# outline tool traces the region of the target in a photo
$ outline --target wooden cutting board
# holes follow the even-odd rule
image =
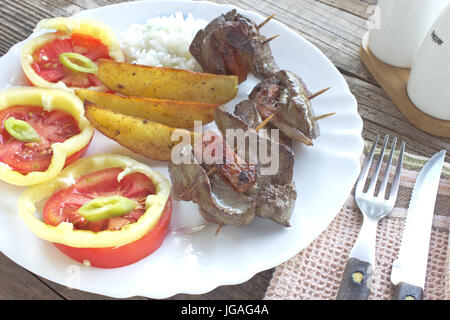
[[[394,67],[383,62],[374,56],[368,47],[368,33],[366,33],[363,38],[361,43],[359,55],[364,64],[394,103],[407,120],[416,127],[426,132],[439,137],[450,138],[450,121],[445,121],[429,116],[417,108],[411,101],[408,96],[406,87],[411,69]]]

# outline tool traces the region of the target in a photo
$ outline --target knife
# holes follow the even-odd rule
[[[442,150],[434,155],[424,166],[417,177],[413,190],[408,210],[404,229],[398,259],[394,261],[391,276],[391,282],[396,286],[395,297],[396,300],[420,300],[422,299],[427,267],[429,246],[432,223],[438,187],[445,156],[447,150]]]

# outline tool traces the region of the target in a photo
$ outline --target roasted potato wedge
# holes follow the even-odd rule
[[[196,120],[201,121],[203,125],[214,121],[214,110],[220,105],[216,104],[209,104],[193,102],[189,102],[136,97],[124,97],[116,94],[108,93],[102,93],[85,89],[75,90],[76,95],[83,101],[87,100],[95,104],[112,110],[124,114],[145,119],[164,124],[168,126],[180,128],[193,128]]]
[[[99,64],[98,78],[111,90],[116,91],[128,96],[139,96],[160,99],[164,99],[215,104],[223,104],[231,100],[236,96],[238,89],[238,78],[235,76],[208,74],[209,73],[198,73],[185,70],[171,68],[146,66],[117,62],[110,60],[100,59]]]
[[[152,121],[119,113],[97,105],[87,100],[84,103],[85,115],[94,127],[106,136],[114,140],[132,151],[152,159],[166,161],[170,161],[171,157],[171,149],[180,142],[171,140],[172,133],[176,130],[185,130],[187,134],[191,135],[191,139],[193,139],[193,133],[184,129],[177,129]]]

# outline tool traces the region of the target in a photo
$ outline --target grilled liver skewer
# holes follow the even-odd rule
[[[256,132],[271,122],[289,137],[311,145],[311,138],[315,138],[319,133],[314,122],[335,114],[333,113],[315,117],[308,102],[331,88],[326,88],[313,94],[308,91],[300,78],[287,71],[280,70],[273,59],[268,43],[278,36],[266,39],[259,34],[258,29],[267,23],[274,15],[268,18],[257,26],[249,19],[239,15],[233,10],[215,19],[204,30],[200,30],[191,45],[190,50],[193,55],[207,72],[237,75],[241,83],[250,71],[264,80],[252,91],[248,101],[254,105],[262,117],[255,129]],[[296,196],[295,188],[292,183],[292,177],[281,184],[275,183],[273,187],[270,182],[261,185],[261,181],[270,181],[263,177],[257,188],[269,188],[262,194],[254,190],[255,181],[254,177],[255,169],[247,164],[239,167],[232,163],[225,165],[214,165],[209,169],[204,164],[204,178],[190,180],[190,170],[200,170],[180,167],[173,165],[170,171],[184,176],[175,181],[177,186],[174,190],[186,190],[176,195],[181,199],[198,203],[204,217],[219,224],[216,234],[224,224],[243,226],[251,222],[255,214],[268,218],[287,226]],[[235,213],[231,214],[223,207],[206,195],[214,193],[214,187],[222,180],[221,184],[228,185],[239,193],[234,196],[242,199],[237,201]],[[229,149],[222,140],[224,152],[232,155],[231,159],[237,160],[234,150]],[[303,115],[306,124],[292,123],[290,116],[301,120]],[[265,87],[274,89],[273,95],[258,92]],[[306,134],[291,129],[291,127],[299,124],[305,130]],[[243,203],[259,199],[254,212],[251,205]],[[238,178],[242,172],[246,181],[242,184]],[[279,198],[282,206],[278,208],[273,201]],[[284,170],[292,171],[292,166],[284,166]],[[217,172],[222,177],[218,180],[213,175]],[[287,110],[289,114],[285,116],[278,114]],[[248,58],[260,54],[255,61]],[[232,123],[227,128],[237,128]],[[273,193],[270,199],[264,196]],[[188,191],[185,187],[191,184]],[[226,191],[223,197],[228,198]],[[250,39],[244,39],[250,34]],[[219,187],[219,191],[225,187]],[[190,195],[195,191],[195,195]]]

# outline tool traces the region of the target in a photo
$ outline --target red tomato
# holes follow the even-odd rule
[[[68,113],[60,110],[45,111],[42,107],[36,106],[13,106],[0,111],[0,161],[8,165],[16,171],[21,173],[26,174],[32,171],[46,171],[51,162],[53,152],[51,147],[52,143],[63,142],[69,138],[80,133],[78,124],[74,117]],[[42,138],[42,142],[38,143],[29,143],[20,141],[11,136],[4,127],[4,122],[8,117],[13,117],[17,119],[26,121],[35,129]],[[86,146],[66,159],[66,166],[81,157],[89,146]]]
[[[56,39],[37,50],[33,54],[33,60],[32,67],[36,73],[47,81],[55,83],[61,81],[69,87],[73,87],[84,88],[101,86],[101,81],[95,75],[77,72],[75,72],[62,65],[59,60],[59,55],[66,52],[73,52],[84,55],[94,62],[101,58],[111,59],[108,47],[101,42],[100,40],[88,35],[74,34],[67,38]]]
[[[115,248],[76,248],[56,243],[54,244],[58,249],[71,258],[81,263],[88,260],[92,266],[103,268],[114,268],[129,265],[138,261],[144,258],[152,253],[161,246],[166,235],[169,227],[172,211],[172,205],[170,197],[158,223],[148,233],[138,240],[129,244]]]
[[[155,194],[156,189],[152,181],[145,175],[141,173],[134,173],[127,175],[118,183],[117,176],[123,170],[119,168],[109,168],[90,173],[79,178],[75,184],[54,194],[47,202],[44,207],[43,218],[45,223],[55,226],[64,221],[72,223],[75,229],[90,230],[94,232],[105,230],[118,230],[128,223],[138,223],[139,217],[145,213],[145,200],[148,195]],[[87,259],[92,266],[107,268],[121,267],[136,262],[152,253],[161,245],[166,235],[170,222],[172,210],[170,197],[156,226],[140,239],[129,244],[115,248],[77,248],[55,243],[56,247],[68,256],[77,261],[82,262]],[[120,195],[134,200],[139,203],[135,210],[123,216],[92,222],[88,221],[78,213],[78,209],[85,203],[93,198],[112,195]]]

